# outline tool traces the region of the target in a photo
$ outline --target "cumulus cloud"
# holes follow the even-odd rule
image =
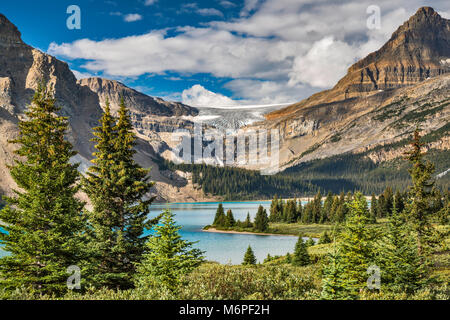
[[[138,21],[143,19],[142,15],[136,13],[134,14],[128,14],[124,16],[124,21],[129,22],[133,22]]]
[[[325,88],[333,86],[338,80],[346,74],[348,66],[355,62],[356,58],[356,52],[355,48],[341,41],[337,41],[332,37],[326,37],[319,41],[315,42],[310,50],[304,56],[300,56],[295,59],[292,70],[290,74],[290,78],[289,85],[295,85],[301,83],[307,83],[314,87]]]
[[[199,108],[204,107],[214,107],[233,106],[237,105],[237,102],[223,95],[210,91],[206,89],[202,86],[197,84],[186,90],[182,91],[182,103]]]
[[[378,49],[389,39],[393,31],[419,8],[424,5],[423,0],[381,0],[376,3],[381,9],[381,29],[369,30],[366,24],[368,18],[367,7],[373,4],[372,0],[344,1],[324,0],[246,0],[242,7],[240,17],[226,21],[220,20],[208,22],[200,27],[185,26],[171,30],[170,36],[165,30],[155,30],[143,35],[97,41],[83,39],[71,43],[51,44],[47,52],[70,59],[84,59],[85,63],[82,67],[91,72],[101,72],[114,77],[132,77],[148,74],[162,74],[168,71],[181,74],[207,73],[215,77],[234,79],[226,85],[237,96],[253,100],[252,91],[260,86],[261,101],[297,99],[311,91],[333,86],[353,62]],[[445,15],[450,12],[450,2],[446,0],[435,0],[432,5],[435,9]],[[199,6],[193,3],[183,5],[184,10],[197,11]],[[227,0],[219,1],[225,8]]]

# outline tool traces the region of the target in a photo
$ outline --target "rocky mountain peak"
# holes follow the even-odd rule
[[[21,34],[17,27],[7,19],[4,15],[0,13],[0,44],[7,42],[7,43],[14,42],[18,42],[22,43],[21,36]]]

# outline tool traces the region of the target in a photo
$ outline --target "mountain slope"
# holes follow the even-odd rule
[[[447,124],[450,119],[450,21],[439,16],[432,8],[425,7],[420,9],[392,35],[391,39],[379,50],[369,55],[349,68],[348,74],[332,89],[318,93],[298,103],[268,114],[265,121],[257,124],[252,128],[276,128],[280,130],[281,138],[280,162],[283,169],[311,160],[324,158],[349,152],[357,152],[374,148],[379,145],[387,144],[403,139],[419,124],[425,134],[437,130]],[[441,137],[439,144],[445,148],[450,148],[448,141]]]
[[[136,160],[144,167],[152,167],[151,179],[157,182],[154,190],[161,200],[190,200],[204,197],[201,191],[196,191],[186,178],[170,172],[160,172],[155,162],[159,157],[158,150],[164,142],[157,134],[168,134],[179,127],[192,127],[192,122],[181,119],[177,115],[196,115],[198,110],[179,103],[171,103],[158,98],[148,97],[117,82],[101,79],[90,79],[78,82],[67,64],[26,44],[22,41],[20,32],[4,15],[0,14],[0,176],[0,195],[9,194],[16,186],[9,174],[7,166],[13,163],[15,146],[7,142],[18,135],[18,124],[39,83],[44,82],[53,87],[57,104],[62,108],[61,113],[69,118],[69,131],[67,137],[79,153],[72,161],[81,162],[81,170],[87,170],[94,148],[92,141],[92,128],[97,125],[102,112],[103,100],[108,97],[115,109],[118,105],[120,96],[124,96],[126,102],[131,104],[133,120],[138,135]]]
[[[387,90],[416,84],[428,78],[438,76],[450,72],[450,20],[444,19],[430,7],[422,7],[413,16],[395,31],[389,41],[380,49],[357,62],[348,69],[347,75],[338,82],[334,88],[320,92],[298,103],[266,115],[267,120],[273,120],[288,116],[303,107],[344,100],[351,98],[368,96],[382,90]]]

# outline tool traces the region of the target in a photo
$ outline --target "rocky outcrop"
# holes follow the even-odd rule
[[[123,97],[125,104],[130,107],[132,113],[136,115],[141,115],[174,116],[194,116],[199,114],[197,109],[178,102],[172,102],[166,101],[160,98],[152,97],[146,95],[128,87],[118,81],[110,80],[95,77],[78,80],[78,84],[90,88],[93,92],[97,93],[101,104],[104,105],[107,99],[109,100],[113,111],[118,109],[122,97]]]
[[[159,195],[159,200],[177,201],[176,190],[189,186],[186,182],[180,185],[180,180],[160,173],[154,159],[159,156],[152,146],[156,146],[163,153],[168,147],[156,131],[171,132],[177,128],[191,127],[193,123],[182,119],[178,115],[196,115],[198,110],[179,103],[167,102],[161,99],[147,96],[129,88],[118,82],[97,78],[89,79],[78,82],[67,64],[24,43],[18,30],[4,15],[0,14],[0,174],[0,196],[11,192],[16,186],[9,173],[7,166],[13,163],[15,146],[7,141],[16,138],[19,130],[17,125],[39,84],[46,83],[54,89],[56,103],[62,108],[61,113],[69,118],[69,130],[67,137],[79,154],[72,160],[83,164],[79,167],[86,170],[90,163],[94,149],[92,141],[92,128],[97,125],[102,112],[102,106],[106,98],[110,99],[113,109],[117,110],[121,95],[130,108],[138,135],[136,160],[144,167],[152,167],[151,179],[157,183],[154,192],[165,191],[163,196]]]

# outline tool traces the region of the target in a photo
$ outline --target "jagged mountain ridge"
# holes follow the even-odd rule
[[[4,15],[0,14],[0,181],[0,195],[9,194],[16,186],[9,173],[7,166],[13,163],[15,146],[7,142],[18,135],[18,123],[40,82],[44,82],[53,87],[57,104],[62,108],[61,113],[69,118],[69,130],[67,137],[79,153],[73,161],[81,162],[81,168],[86,169],[94,151],[92,129],[97,124],[102,112],[104,98],[108,97],[115,109],[118,105],[120,95],[125,97],[126,102],[132,102],[131,111],[138,136],[136,160],[144,167],[152,167],[151,179],[156,181],[155,191],[161,200],[174,200],[174,194],[180,191],[176,198],[183,199],[183,188],[187,190],[185,200],[203,197],[202,193],[195,190],[189,185],[188,180],[174,173],[160,172],[154,160],[158,157],[158,148],[165,148],[159,134],[168,134],[181,126],[192,126],[192,122],[181,119],[177,115],[195,115],[199,112],[194,108],[178,103],[167,102],[161,99],[146,96],[119,83],[98,78],[96,82],[112,90],[95,90],[94,80],[77,81],[67,64],[24,43],[21,38],[21,34],[15,25],[8,20]]]
[[[340,80],[334,88],[316,94],[298,103],[268,114],[265,121],[254,125],[250,128],[279,128],[281,136],[280,162],[283,168],[294,166],[302,162],[320,159],[348,152],[357,152],[405,138],[419,123],[424,133],[429,133],[449,123],[450,108],[447,100],[450,94],[450,21],[441,17],[431,8],[425,6],[395,31],[391,38],[382,48],[351,66],[346,76]],[[441,139],[440,145],[450,149],[448,142]],[[405,121],[401,125],[395,125],[401,118]],[[385,115],[377,116],[378,111]]]
[[[387,90],[414,85],[428,78],[438,76],[450,72],[450,20],[443,18],[430,7],[422,7],[407,21],[396,30],[386,44],[376,51],[352,65],[345,76],[331,89],[320,92],[300,102],[265,115],[268,120],[274,120],[289,116],[301,108],[322,103],[328,103],[353,98],[363,97],[374,94],[382,90]]]

